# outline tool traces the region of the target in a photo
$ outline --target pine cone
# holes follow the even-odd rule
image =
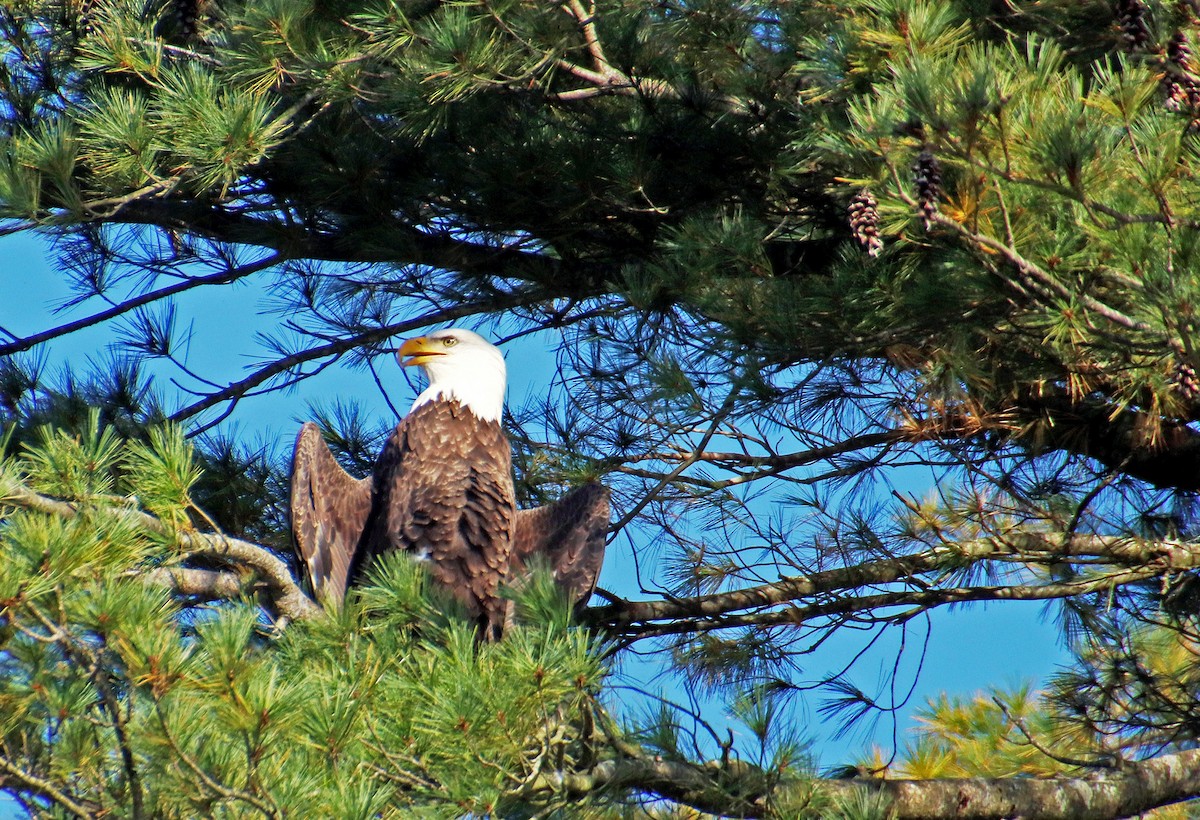
[[[877,202],[868,189],[863,188],[854,197],[847,207],[849,223],[854,237],[867,252],[869,256],[874,257],[878,256],[884,246],[878,231],[879,217]]]
[[[933,216],[937,211],[937,206],[936,202],[941,193],[942,180],[939,161],[929,148],[925,148],[919,155],[913,166],[914,178],[917,190],[918,203],[923,217],[923,223],[926,230],[930,229]]]
[[[1188,402],[1194,403],[1200,400],[1200,379],[1194,366],[1190,363],[1181,359],[1176,361],[1171,378],[1172,383],[1177,392]]]
[[[1172,37],[1167,46],[1163,77],[1161,83],[1165,93],[1164,109],[1177,113],[1184,112],[1194,114],[1200,107],[1200,81],[1192,70],[1192,54],[1190,45],[1186,36],[1182,31],[1178,31]],[[1194,129],[1197,123],[1194,117],[1189,127]]]
[[[184,41],[190,41],[196,39],[198,32],[198,26],[203,12],[204,0],[172,0],[172,13],[174,17],[174,25],[177,36]]]
[[[1151,32],[1146,19],[1146,8],[1141,0],[1116,0],[1115,7],[1115,16],[1123,38],[1129,50],[1145,50],[1151,39]]]
[[[1165,74],[1162,80],[1162,87],[1165,93],[1164,109],[1170,112],[1176,113],[1186,110],[1189,102],[1189,93],[1182,78],[1169,74]]]
[[[1177,31],[1172,36],[1167,45],[1166,51],[1167,59],[1172,66],[1181,72],[1187,73],[1191,72],[1191,62],[1192,52],[1186,34],[1182,31]]]

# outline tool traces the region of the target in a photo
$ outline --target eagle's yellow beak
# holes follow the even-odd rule
[[[444,351],[436,349],[433,341],[424,336],[407,339],[397,351],[397,358],[401,366],[405,367],[409,366],[420,365],[432,357],[445,355]]]

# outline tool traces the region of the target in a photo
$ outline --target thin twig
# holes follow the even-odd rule
[[[70,797],[48,780],[36,776],[22,769],[3,756],[0,756],[0,768],[12,778],[30,790],[56,803],[75,816],[87,820],[92,820],[96,815],[94,811]]]
[[[254,807],[267,817],[274,818],[279,816],[277,811],[266,802],[250,793],[229,788],[210,776],[188,755],[180,747],[169,730],[161,703],[155,701],[155,709],[164,736],[176,757],[189,769],[193,772],[203,785],[215,794],[228,799],[244,802]]]
[[[201,286],[228,284],[280,264],[287,259],[282,253],[276,253],[268,258],[243,266],[204,276],[189,277],[177,283],[124,300],[109,308],[68,323],[0,345],[0,356],[6,356],[29,349],[43,343],[98,324],[143,306]]]

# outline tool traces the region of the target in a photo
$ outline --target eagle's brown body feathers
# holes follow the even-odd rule
[[[370,510],[350,578],[375,557],[399,549],[428,562],[432,577],[452,592],[480,622],[481,632],[496,639],[504,623],[506,606],[498,591],[508,573],[515,510],[510,447],[498,422],[481,420],[457,401],[437,401],[418,406],[397,426],[385,444],[372,475]]]

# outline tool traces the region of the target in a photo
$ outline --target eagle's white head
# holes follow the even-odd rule
[[[402,366],[420,365],[428,376],[429,386],[414,400],[413,409],[439,398],[456,399],[482,420],[499,422],[502,414],[506,382],[506,365],[501,351],[478,334],[465,329],[449,328],[407,340],[398,348],[397,357]]]

